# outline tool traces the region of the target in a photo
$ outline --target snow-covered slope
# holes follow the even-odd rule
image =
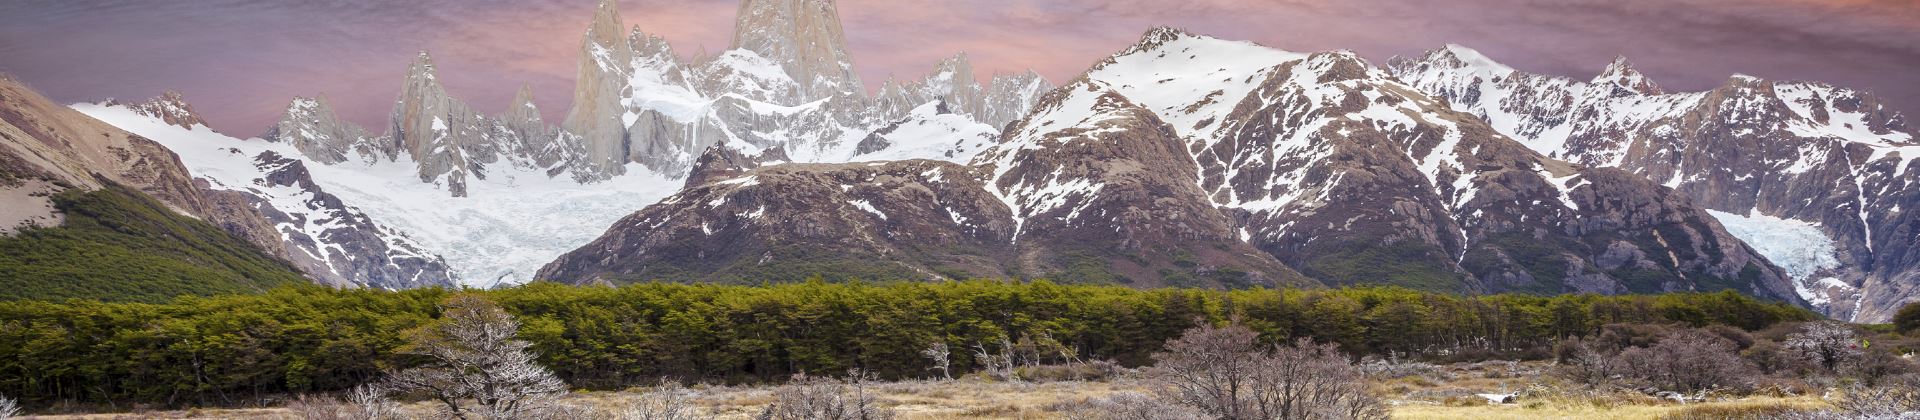
[[[888,111],[859,88],[831,0],[750,0],[742,7],[740,48],[687,61],[660,37],[624,27],[613,0],[602,1],[583,37],[574,103],[560,127],[545,123],[526,88],[501,116],[481,115],[443,89],[430,56],[424,51],[411,64],[383,135],[340,119],[324,98],[294,98],[280,122],[259,139],[234,139],[164,113],[148,118],[117,107],[82,104],[75,107],[132,131],[158,139],[184,156],[196,174],[222,189],[246,192],[280,215],[281,232],[296,258],[308,258],[308,269],[336,284],[408,288],[433,275],[370,264],[380,258],[445,262],[423,270],[473,286],[529,281],[537,267],[595,237],[618,217],[656,202],[681,187],[697,157],[718,146],[745,151],[783,150],[783,160],[814,162],[925,158],[964,162],[992,142],[997,128],[978,122],[987,107],[1002,115],[1026,109],[1046,81],[1033,74],[1008,78],[989,108],[963,57],[945,62],[906,109],[925,108],[909,115]],[[957,100],[970,104],[961,112],[939,112],[940,104]],[[186,106],[175,98],[154,108],[162,111]]]
[[[311,238],[315,246],[304,250],[331,267],[343,268],[352,261],[379,256],[345,252],[346,244],[330,242],[329,231],[357,218],[377,227],[375,234],[388,246],[387,259],[443,259],[453,280],[464,285],[481,287],[529,281],[534,271],[562,253],[594,238],[620,216],[657,201],[680,187],[680,181],[641,170],[594,184],[581,184],[565,177],[550,177],[541,171],[497,168],[485,179],[467,184],[468,197],[453,197],[441,185],[419,182],[415,162],[350,156],[339,164],[325,164],[308,158],[291,144],[253,138],[240,140],[200,126],[186,129],[118,107],[76,103],[75,109],[120,128],[156,140],[178,154],[195,176],[210,182],[214,188],[248,192],[262,198],[272,209],[290,216],[280,227],[290,239]],[[314,192],[295,187],[274,185],[266,179],[287,162],[255,165],[268,152],[304,165],[318,189]],[[362,278],[357,283],[396,288],[432,284]],[[343,207],[330,207],[314,197],[317,190],[337,197]]]
[[[848,161],[870,161],[924,159],[943,160],[958,163],[966,163],[983,150],[997,142],[999,132],[991,126],[979,122],[965,115],[951,112],[943,101],[935,101],[916,108],[895,122],[874,131],[861,141]]]

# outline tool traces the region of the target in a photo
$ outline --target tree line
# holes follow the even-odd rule
[[[577,287],[543,283],[478,293],[519,319],[518,335],[543,364],[573,388],[610,389],[656,384],[663,378],[689,382],[749,383],[780,380],[799,373],[832,374],[857,369],[883,379],[941,376],[928,350],[954,349],[940,364],[956,373],[980,371],[999,357],[1107,360],[1130,366],[1148,365],[1167,341],[1200,324],[1232,322],[1254,330],[1264,343],[1289,343],[1302,338],[1335,344],[1348,355],[1383,355],[1444,361],[1495,358],[1547,358],[1562,339],[1598,334],[1605,326],[1620,324],[1726,325],[1751,331],[1819,317],[1804,309],[1727,292],[1632,296],[1459,296],[1390,288],[1271,290],[1138,289],[981,280],[956,282],[871,284],[813,282],[755,286],[647,283],[618,287]],[[133,402],[166,406],[250,404],[299,393],[342,391],[373,380],[385,372],[421,363],[403,350],[406,332],[441,318],[441,303],[457,291],[430,289],[400,291],[340,290],[300,285],[254,295],[184,297],[162,304],[86,301],[0,301],[0,392],[33,407],[68,402],[100,404]]]

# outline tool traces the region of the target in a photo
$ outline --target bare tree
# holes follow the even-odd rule
[[[376,420],[401,418],[399,405],[388,396],[388,391],[385,386],[377,384],[362,384],[347,393],[344,401],[348,407],[347,411],[355,420]]]
[[[1232,420],[1257,419],[1385,418],[1387,414],[1380,402],[1367,391],[1362,373],[1330,344],[1317,344],[1304,338],[1291,346],[1265,346],[1258,343],[1256,333],[1242,326],[1218,328],[1204,324],[1167,343],[1166,352],[1154,354],[1160,379],[1166,386],[1160,391],[1164,397],[1176,403],[1200,409],[1213,417]]]
[[[640,400],[627,407],[619,418],[629,420],[690,420],[695,419],[694,406],[689,390],[677,383],[673,382],[663,381],[660,387],[642,396]]]
[[[1863,354],[1859,340],[1852,330],[1843,324],[1829,321],[1806,323],[1800,332],[1788,336],[1783,344],[1790,352],[1828,372],[1835,372],[1846,364],[1860,359]]]
[[[938,370],[941,374],[942,379],[950,380],[953,379],[950,373],[950,359],[951,353],[947,344],[943,341],[939,341],[934,343],[927,348],[922,350],[922,354],[929,358],[933,363],[931,370]]]
[[[528,342],[514,339],[519,325],[513,317],[482,297],[470,293],[453,296],[443,307],[443,317],[438,323],[407,332],[409,343],[401,349],[404,353],[423,356],[429,360],[426,364],[389,375],[387,382],[395,391],[420,393],[442,403],[445,416],[462,419],[477,418],[496,419],[533,417],[550,406],[554,397],[565,392],[565,384],[537,362]]]
[[[1753,364],[1735,354],[1735,344],[1720,336],[1697,329],[1690,329],[1671,332],[1649,347],[1630,348],[1619,353],[1610,364],[1626,375],[1671,390],[1684,392],[1744,386],[1757,374]]]
[[[1561,366],[1558,370],[1562,376],[1588,386],[1597,386],[1605,383],[1621,370],[1614,364],[1615,360],[1599,350],[1594,343],[1577,338],[1573,338],[1563,343],[1567,349],[1567,353],[1563,358]]]
[[[18,401],[0,394],[0,419],[5,419],[15,417],[19,412]]]
[[[764,409],[757,419],[762,420],[889,420],[897,416],[893,409],[878,406],[877,399],[867,388],[869,379],[864,372],[853,370],[845,381],[797,374],[790,383],[774,390],[775,402]]]
[[[1000,380],[1016,382],[1020,380],[1014,371],[1016,360],[1013,343],[1003,336],[997,353],[989,352],[984,345],[978,343],[974,344],[975,357],[982,365],[983,371],[990,377]]]

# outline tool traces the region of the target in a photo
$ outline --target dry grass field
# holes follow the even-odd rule
[[[1716,398],[1709,396],[1703,401],[1682,403],[1629,392],[1597,394],[1591,391],[1560,391],[1571,388],[1539,373],[1542,364],[1485,363],[1439,366],[1432,372],[1371,381],[1374,392],[1390,405],[1393,417],[1400,419],[1736,419],[1776,413],[1832,408],[1818,396],[1761,396]],[[869,388],[881,406],[895,410],[901,420],[936,419],[1069,419],[1073,403],[1126,391],[1144,392],[1148,385],[1138,379],[1012,383],[969,378],[950,381],[912,381],[873,383]],[[750,419],[775,399],[773,387],[701,386],[689,387],[689,400],[701,418],[726,419]],[[298,419],[293,411],[283,408],[218,409],[53,416],[37,417],[49,419],[159,419],[192,418],[249,419]],[[621,407],[634,403],[651,390],[637,389],[614,392],[575,392],[562,400],[572,406]],[[1518,392],[1521,396],[1512,404],[1490,404],[1476,393]],[[415,418],[431,418],[435,405],[413,402],[402,408]]]

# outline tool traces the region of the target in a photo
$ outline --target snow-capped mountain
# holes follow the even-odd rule
[[[1587,169],[1540,155],[1470,115],[1457,112],[1348,52],[1300,54],[1161,28],[1046,96],[965,166],[920,162],[878,162],[860,165],[740,165],[723,151],[701,162],[729,165],[693,181],[682,192],[617,223],[605,236],[543,268],[543,278],[581,283],[671,277],[722,280],[795,272],[821,257],[842,272],[918,273],[923,276],[1016,275],[1136,284],[1249,285],[1386,283],[1440,290],[1627,293],[1729,288],[1786,301],[1799,300],[1785,274],[1743,244],[1686,198],[1637,176],[1614,169]]]
[[[803,162],[925,158],[964,161],[987,146],[999,131],[984,120],[1022,114],[1048,83],[1032,73],[998,78],[991,88],[977,84],[963,56],[947,61],[914,87],[910,100],[888,104],[868,96],[854,72],[833,2],[817,0],[752,0],[742,4],[736,48],[708,57],[683,58],[662,38],[624,27],[614,1],[603,1],[584,35],[574,105],[560,125],[545,123],[530,92],[524,88],[501,115],[484,115],[444,90],[432,58],[424,51],[410,64],[385,129],[372,131],[339,118],[324,96],[293,99],[279,123],[257,139],[239,139],[213,133],[195,121],[176,121],[168,113],[142,112],[143,106],[75,105],[95,117],[158,139],[181,154],[195,174],[222,191],[243,193],[273,218],[294,258],[316,278],[330,284],[401,288],[449,282],[480,286],[531,281],[535,268],[592,239],[620,216],[651,204],[680,187],[699,155],[717,144],[762,155],[774,151]],[[187,106],[175,96],[155,107]],[[383,261],[427,261],[417,267]],[[970,104],[957,111],[944,104],[958,101]]]
[[[745,0],[736,24],[735,47],[713,56],[684,60],[663,40],[636,27],[624,34],[615,2],[603,2],[582,42],[582,58],[574,105],[563,127],[582,138],[585,154],[581,180],[615,175],[626,162],[637,162],[660,174],[679,177],[705,149],[721,143],[752,149],[782,146],[790,157],[801,162],[842,162],[876,150],[859,148],[869,134],[908,116],[910,111],[939,99],[949,110],[995,129],[1025,111],[1048,83],[1034,74],[996,77],[990,87],[979,86],[964,53],[943,61],[924,80],[884,84],[875,97],[869,97],[854,72],[834,2],[819,0]]]
[[[1624,58],[1616,60],[1590,82],[1516,71],[1465,47],[1447,46],[1417,59],[1399,59],[1391,67],[1400,79],[1446,101],[1455,109],[1484,118],[1497,130],[1537,150],[1581,165],[1621,168],[1665,184],[1711,210],[1729,228],[1795,277],[1798,294],[1838,319],[1885,321],[1902,304],[1920,298],[1920,234],[1914,228],[1920,220],[1902,210],[1920,205],[1920,180],[1911,169],[1920,155],[1920,145],[1906,119],[1869,93],[1812,82],[1771,81],[1738,74],[1711,91],[1668,93],[1634,69]]]
[[[392,289],[455,285],[442,258],[425,252],[408,238],[378,223],[316,183],[304,160],[287,157],[287,153],[298,153],[296,149],[271,147],[276,145],[256,139],[245,141],[226,137],[199,123],[180,125],[178,121],[200,121],[183,113],[186,107],[165,107],[166,103],[183,103],[175,93],[139,105],[81,104],[72,107],[94,118],[143,135],[175,152],[211,197],[224,197],[237,206],[260,214],[276,234],[265,248],[292,262],[316,282],[341,287],[376,287]],[[153,110],[165,110],[176,114],[166,115]]]

